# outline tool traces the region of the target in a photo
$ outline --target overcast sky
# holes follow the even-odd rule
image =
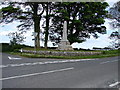
[[[72,47],[81,48],[89,49],[87,48],[92,49],[94,47],[102,47],[100,48],[106,47],[110,45],[111,40],[108,38],[111,33],[112,32],[117,30],[116,28],[116,30],[112,28],[109,24],[110,21],[111,23],[111,20],[105,19],[105,21],[106,21],[104,25],[106,26],[107,30],[107,34],[102,35],[100,34],[99,33],[99,37],[100,38],[96,39],[92,37],[91,38],[86,40],[85,42],[81,43],[76,43],[72,44]],[[16,22],[11,23],[6,25],[7,24],[1,24],[0,27],[0,43],[9,43],[10,40],[8,36],[7,37],[8,33],[17,31],[17,30],[16,26],[20,23]],[[22,44],[24,44],[32,46],[34,45],[34,41],[32,41],[33,37],[32,35],[31,37],[33,30],[29,30],[25,35],[25,37],[28,37],[24,40],[26,41]],[[119,0],[105,0],[109,3],[110,7]],[[52,42],[51,44],[49,41],[48,46],[52,46]],[[43,42],[41,42],[42,47],[43,46]]]

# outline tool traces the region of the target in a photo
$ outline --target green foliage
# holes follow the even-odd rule
[[[113,7],[112,7],[109,9],[109,13],[111,17],[109,17],[110,19],[115,19],[114,21],[110,23],[113,26],[113,28],[120,28],[120,1],[117,2],[116,3],[114,3]],[[116,20],[116,21],[115,21]]]
[[[18,8],[14,8],[13,6],[10,6],[2,8],[2,12],[5,13],[9,14],[14,13],[18,12],[16,11],[20,9]]]
[[[108,8],[108,3],[104,2],[64,2],[66,3],[62,2],[64,3],[55,3],[55,7],[54,12],[56,13],[53,19],[54,32],[60,34],[62,37],[63,24],[64,20],[66,20],[68,25],[67,27],[68,31],[68,40],[69,40],[71,44],[75,42],[80,42],[85,41],[86,38],[90,38],[91,34],[92,35],[96,38],[98,38],[97,32],[98,33],[104,34],[106,33],[106,29],[104,25],[103,27],[102,24],[104,24],[105,20],[103,20],[107,17],[107,13],[109,13],[105,10],[106,8],[107,6]],[[59,40],[61,39],[57,39]],[[56,41],[58,42],[60,41]]]
[[[118,55],[119,54],[119,50],[111,50],[107,51],[104,51],[101,53],[106,54],[114,54]]]
[[[113,7],[110,8],[109,13],[109,18],[112,19],[116,19],[109,24],[112,25],[113,29],[114,28],[120,28],[120,1],[116,2],[113,6]],[[110,39],[114,39],[113,40],[111,43],[110,47],[114,48],[118,48],[119,49],[120,48],[120,44],[119,39],[120,39],[120,35],[119,31],[115,31],[111,33],[110,38]],[[116,21],[115,22],[115,20],[116,20]],[[119,30],[120,29],[118,29],[118,30]]]
[[[81,39],[80,41],[79,37],[75,36],[75,33],[74,35],[70,35],[68,36],[68,40],[69,40],[71,44],[75,42],[81,43],[86,40],[84,38],[83,40]]]
[[[32,29],[30,28],[34,26],[34,32],[40,33],[40,21],[42,17],[42,15],[44,12],[44,6],[42,2],[41,3],[37,2],[39,3],[33,2],[3,2],[2,4],[6,7],[3,7],[1,11],[3,16],[4,17],[0,18],[0,23],[10,23],[17,20],[17,21],[21,22],[20,25],[17,26],[18,30],[22,31],[23,32],[27,32],[25,31]],[[35,40],[35,47],[39,47],[38,48],[40,47],[39,34],[38,34]],[[15,38],[11,41],[15,41],[16,42]],[[38,12],[40,13],[37,13]]]
[[[4,22],[9,23],[15,20],[17,20],[21,22],[21,23],[18,27],[21,31],[25,32],[28,30],[30,30],[30,27],[34,26],[34,31],[40,33],[40,22],[43,16],[46,18],[46,28],[43,29],[47,30],[45,32],[45,40],[46,44],[45,44],[47,47],[48,34],[51,33],[49,36],[53,36],[55,39],[52,40],[58,43],[59,43],[61,36],[62,38],[63,22],[66,20],[68,24],[68,40],[69,40],[71,44],[75,42],[81,42],[85,41],[86,38],[90,38],[91,34],[92,35],[96,38],[98,38],[98,34],[97,33],[105,34],[106,30],[106,28],[100,25],[104,24],[104,18],[108,17],[107,16],[107,11],[105,10],[108,5],[108,3],[104,2],[53,2],[55,3],[47,2],[26,2],[22,3],[18,2],[10,2],[10,3],[5,6],[7,7],[2,8],[2,13],[3,17],[1,21],[0,19],[0,22]],[[39,35],[38,35],[35,40],[36,46],[37,47],[39,47]],[[49,26],[49,20],[51,19],[53,25]],[[53,34],[57,34],[56,33],[59,35],[57,39]],[[46,16],[44,16],[41,14],[45,13],[43,12],[46,11]],[[26,11],[25,12],[22,8],[24,7]],[[49,33],[48,31],[49,29]],[[40,13],[37,13],[38,12]]]
[[[110,47],[119,49],[120,47],[120,42],[119,41],[120,37],[120,33],[117,31],[113,32],[112,32],[109,38],[114,41],[111,42],[111,43]]]
[[[20,19],[26,19],[26,17],[24,16],[20,16],[16,18]]]
[[[9,33],[8,35],[11,40],[10,41],[11,46],[12,45],[16,45],[22,43],[23,42],[25,38],[22,34],[17,32],[12,32],[14,33]]]
[[[2,47],[2,50],[0,51],[5,52],[18,52],[19,49],[27,47],[31,47],[29,46],[17,44],[15,45],[11,45],[7,43],[0,43],[0,47]]]

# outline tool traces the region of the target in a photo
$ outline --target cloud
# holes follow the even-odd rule
[[[111,8],[114,4],[115,3],[119,1],[120,0],[105,0],[107,3],[108,1],[108,3],[110,6]]]
[[[13,31],[2,31],[1,33],[0,31],[0,36],[6,36],[10,33],[15,32]]]
[[[5,36],[9,34],[11,32],[16,32],[17,31],[17,27],[16,27],[18,24],[18,22],[12,22],[14,23],[4,24],[0,24],[0,36]]]
[[[109,46],[109,45],[111,41],[108,37],[110,36],[106,34],[107,35],[102,35],[97,39],[93,38],[93,37],[89,39],[86,40],[88,41],[81,43],[76,43],[72,44],[73,49],[74,48],[78,48],[91,49],[94,47],[99,47],[103,48]]]

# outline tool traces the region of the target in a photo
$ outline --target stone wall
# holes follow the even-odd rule
[[[23,52],[28,53],[36,53],[42,55],[48,55],[61,56],[80,56],[93,55],[98,55],[102,53],[100,52],[82,52],[78,51],[80,52],[74,51],[76,52],[72,51],[71,52],[69,51],[37,51],[27,50],[23,50]]]

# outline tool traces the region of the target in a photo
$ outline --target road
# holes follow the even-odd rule
[[[5,88],[114,88],[118,87],[119,82],[120,83],[118,79],[118,65],[119,57],[114,57],[99,59],[75,59],[71,60],[61,59],[50,59],[36,58],[38,59],[21,57],[20,56],[7,54],[3,53],[2,56],[2,65],[0,65],[0,69],[2,69],[2,77],[0,80],[1,82],[2,80],[2,87]]]

